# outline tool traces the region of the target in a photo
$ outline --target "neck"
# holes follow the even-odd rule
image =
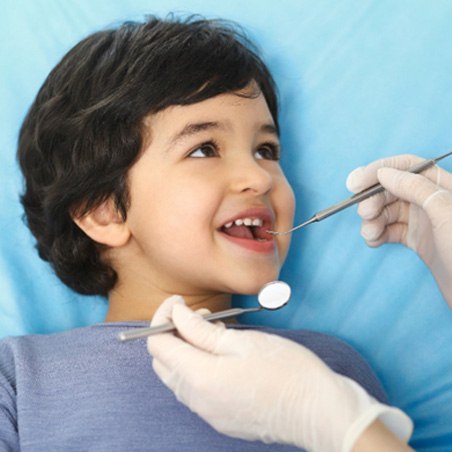
[[[163,290],[155,290],[147,291],[145,296],[141,293],[126,291],[118,287],[111,291],[109,295],[109,306],[105,320],[105,322],[136,321],[150,321],[160,305],[165,299],[174,294]],[[212,312],[216,312],[230,308],[231,302],[231,295],[219,293],[192,294],[176,293],[183,296],[187,305],[193,310],[206,309]]]

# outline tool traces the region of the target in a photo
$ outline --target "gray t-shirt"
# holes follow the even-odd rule
[[[140,322],[126,323],[105,323],[51,335],[39,335],[8,338],[0,341],[0,451],[94,451],[98,452],[125,451],[198,451],[284,451],[299,450],[292,447],[244,441],[227,437],[218,433],[178,401],[154,374],[144,339],[121,344],[117,339],[117,334],[125,329],[145,325]],[[304,345],[320,357],[334,370],[355,380],[377,399],[385,402],[385,396],[380,384],[364,360],[351,348],[337,339],[316,332],[259,329],[289,338]]]

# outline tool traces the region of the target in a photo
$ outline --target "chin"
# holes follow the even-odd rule
[[[266,284],[270,282],[278,279],[279,275],[279,270],[272,272],[267,272],[264,274],[261,273],[236,282],[234,285],[233,292],[238,294],[245,295],[256,295],[262,288]]]

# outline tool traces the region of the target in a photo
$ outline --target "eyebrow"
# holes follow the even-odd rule
[[[170,144],[173,145],[185,138],[207,130],[217,129],[224,130],[227,128],[223,123],[215,121],[210,122],[190,123],[186,125],[183,129],[171,138]],[[275,125],[269,123],[261,126],[260,129],[261,132],[269,133],[279,137],[278,131]]]
[[[267,133],[272,134],[279,138],[279,133],[275,125],[270,123],[269,124],[265,124],[261,126],[260,131],[263,132]]]
[[[190,123],[185,126],[182,130],[172,137],[170,142],[172,146],[173,145],[185,138],[207,130],[216,129],[225,129],[224,125],[223,125],[218,122],[201,122],[199,123]]]

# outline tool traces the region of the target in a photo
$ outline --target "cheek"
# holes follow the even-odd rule
[[[284,226],[288,226],[288,230],[292,225],[294,217],[295,205],[295,196],[293,191],[290,185],[284,175],[281,175],[276,186],[274,199],[274,203],[275,209],[278,215],[278,222],[284,223]]]
[[[278,192],[274,204],[278,220],[278,230],[283,231],[290,229],[293,225],[295,206],[295,198],[293,190],[285,178],[284,178],[278,188]],[[291,234],[284,235],[276,237],[281,265],[284,261],[288,252],[291,240]]]
[[[287,185],[287,195],[286,193],[287,199],[287,204],[288,216],[290,217],[290,221],[291,225],[292,225],[294,218],[295,207],[296,205],[295,195],[290,185],[288,183]]]
[[[142,204],[149,214],[148,221],[152,220],[153,224],[152,228],[157,231],[159,235],[176,241],[190,238],[194,241],[211,228],[213,218],[219,204],[218,197],[210,185],[199,183],[201,181],[186,181],[182,184],[180,180],[173,184],[169,184],[162,181],[158,191],[149,196]]]
[[[290,234],[286,236],[281,236],[277,238],[278,248],[279,254],[280,266],[282,266],[287,256],[289,249],[291,238]]]

